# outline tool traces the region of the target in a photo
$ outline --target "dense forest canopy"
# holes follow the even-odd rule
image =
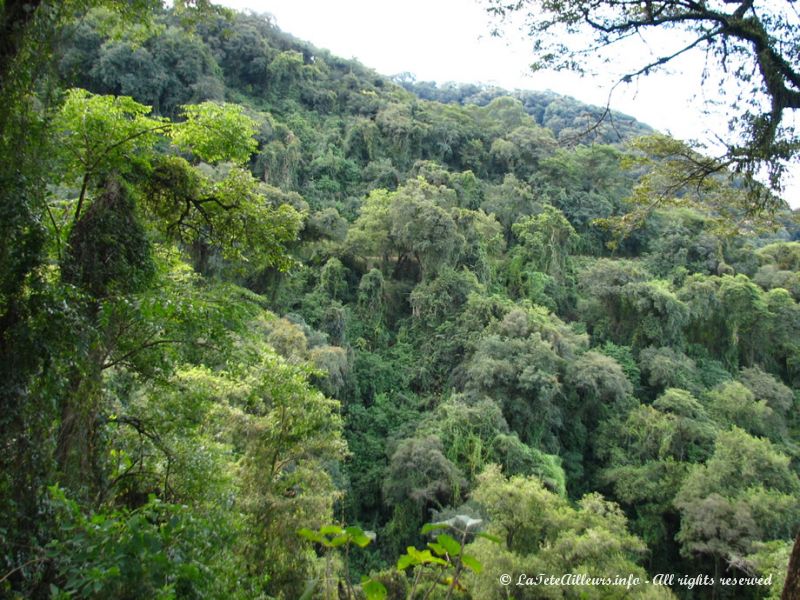
[[[800,229],[786,205],[754,219],[748,187],[714,160],[621,114],[597,124],[604,110],[553,94],[390,78],[291,37],[268,18],[186,1],[167,9],[153,1],[71,0],[63,3],[0,1],[0,448],[0,596],[12,598],[681,598],[780,599],[800,515]],[[521,574],[553,576],[548,586],[516,585]],[[557,578],[570,572],[587,578],[570,584]],[[662,584],[644,583],[660,574],[675,574]],[[711,585],[687,585],[699,577],[714,578]]]

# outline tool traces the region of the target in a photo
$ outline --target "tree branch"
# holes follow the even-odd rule
[[[100,370],[104,370],[118,365],[124,362],[136,354],[146,349],[160,345],[167,344],[181,344],[190,343],[185,340],[171,339],[161,339],[159,340],[154,340],[143,343],[138,347],[127,352],[121,356],[103,364]]]

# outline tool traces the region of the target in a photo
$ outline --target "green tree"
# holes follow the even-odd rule
[[[499,405],[489,398],[474,399],[468,394],[457,394],[440,404],[435,410],[424,417],[417,428],[417,434],[428,433],[436,435],[441,440],[447,457],[465,473],[469,485],[473,485],[476,478],[487,464],[499,464],[510,475],[536,475],[551,490],[562,495],[566,493],[565,476],[558,456],[546,454],[522,443],[516,433],[511,432]]]
[[[764,289],[781,288],[786,289],[796,301],[800,299],[800,242],[781,242],[767,245],[756,252],[761,265],[753,276],[753,280]]]
[[[586,341],[571,331],[559,320],[539,307],[530,310],[516,309],[509,311],[500,321],[490,324],[476,341],[474,350],[465,362],[465,389],[479,396],[488,396],[498,402],[502,408],[505,419],[524,443],[554,451],[558,447],[554,437],[562,421],[561,386],[560,376],[568,359],[572,359]]]
[[[800,481],[789,465],[789,458],[777,451],[768,440],[752,437],[738,427],[718,435],[713,454],[704,465],[696,465],[684,482],[675,500],[675,505],[681,512],[681,529],[677,537],[685,555],[705,555],[713,559],[715,576],[719,576],[722,561],[744,556],[748,554],[754,542],[772,539],[790,539],[800,519],[800,510],[795,499],[800,487]]]
[[[596,434],[598,426],[609,419],[626,413],[635,402],[632,397],[633,388],[620,365],[611,357],[589,350],[568,363],[564,378],[565,396],[565,412],[570,416],[563,425],[560,437],[565,466],[569,475],[570,491],[574,497],[577,490],[590,489],[596,478],[594,473],[598,466]]]
[[[737,426],[752,435],[762,437],[769,437],[774,441],[781,437],[780,424],[785,419],[785,415],[776,415],[772,409],[765,400],[757,400],[753,392],[739,382],[733,381],[721,384],[708,392],[705,396],[705,400],[712,418],[724,427]]]
[[[410,181],[395,192],[376,190],[368,198],[359,217],[349,235],[349,243],[355,252],[365,258],[380,257],[383,267],[387,269],[390,256],[395,258],[395,276],[401,276],[401,272],[411,266],[417,269],[421,278],[434,276],[441,268],[455,263],[461,253],[465,240],[450,212],[442,207],[455,192],[444,187],[435,187],[420,179]]]
[[[392,457],[384,487],[384,492],[387,502],[395,505],[410,501],[419,508],[442,507],[452,504],[459,498],[465,485],[463,476],[458,468],[444,456],[441,441],[433,435],[417,439],[413,438],[401,441]]]
[[[689,312],[685,303],[673,291],[667,281],[647,280],[647,273],[636,262],[614,261],[599,259],[579,274],[579,288],[585,299],[578,305],[594,336],[620,344],[629,344],[635,347],[645,347],[652,344],[666,342],[679,346],[683,341],[683,329],[689,319]]]
[[[516,476],[507,478],[493,465],[488,467],[481,476],[472,498],[488,513],[491,522],[487,532],[498,536],[503,542],[500,549],[481,539],[467,546],[467,550],[481,560],[484,576],[470,576],[467,580],[476,596],[489,599],[507,597],[506,590],[513,590],[514,598],[560,598],[576,592],[588,598],[645,597],[672,597],[668,591],[644,586],[634,586],[629,590],[611,586],[571,586],[569,591],[558,586],[544,586],[508,588],[496,585],[502,573],[511,574],[512,585],[522,573],[585,573],[590,576],[605,577],[618,573],[630,573],[646,580],[645,571],[636,564],[645,549],[644,542],[627,531],[627,521],[619,507],[596,494],[589,494],[583,497],[574,508],[564,499],[546,490],[536,478]]]
[[[486,194],[486,198],[481,205],[482,209],[496,218],[503,227],[507,243],[512,240],[512,226],[518,219],[539,213],[542,209],[543,202],[536,197],[531,187],[512,174],[506,174],[501,184],[488,186]]]
[[[166,121],[146,116],[152,110],[128,97],[92,95],[85,90],[73,89],[67,92],[66,98],[54,125],[65,155],[65,183],[72,183],[71,178],[78,182],[80,190],[72,221],[73,226],[78,222],[90,183],[97,185],[113,170],[130,169],[131,162],[150,152],[158,140],[158,134],[167,130],[168,125]]]
[[[466,481],[460,469],[445,456],[442,442],[434,434],[423,437],[414,437],[401,440],[392,454],[383,484],[384,501],[392,510],[392,517],[385,529],[386,534],[391,537],[390,550],[395,553],[413,542],[419,529],[432,509],[441,510],[446,507],[458,505],[466,489]]]
[[[771,319],[764,292],[744,275],[715,277],[705,277],[697,275],[689,278],[679,292],[679,298],[688,305],[690,316],[689,340],[703,344],[727,366],[750,366],[769,354],[765,336]]]
[[[255,148],[255,122],[243,114],[240,106],[209,103],[184,107],[186,120],[180,123],[146,117],[151,109],[126,97],[100,96],[81,90],[70,90],[56,121],[56,130],[65,152],[66,173],[62,183],[70,184],[73,177],[81,187],[69,229],[78,226],[90,184],[98,185],[114,171],[130,176],[129,170],[139,161],[140,168],[146,168],[155,161],[155,168],[145,185],[153,214],[167,234],[173,234],[190,245],[211,241],[217,243],[228,258],[239,259],[252,249],[262,265],[287,267],[288,261],[280,245],[295,238],[300,225],[300,215],[284,201],[274,208],[266,197],[271,190],[263,190],[249,173],[239,167],[225,168],[210,178],[193,169],[187,161],[178,157],[155,158],[153,148],[162,133],[168,135],[180,150],[191,152],[198,159],[214,163],[222,161],[246,163]],[[240,244],[246,241],[249,247],[244,251]]]
[[[205,102],[200,104],[184,106],[182,114],[185,120],[170,129],[170,137],[179,149],[190,152],[200,160],[210,163],[225,161],[242,164],[247,162],[257,147],[257,143],[253,136],[257,129],[256,121],[244,114],[243,107],[232,104],[223,104],[212,102]]]
[[[570,258],[578,240],[576,232],[560,211],[546,203],[538,215],[522,218],[512,225],[512,231],[518,243],[509,254],[508,275],[512,289],[516,289],[535,302],[541,297],[540,283],[543,279],[542,275],[546,276],[545,291],[556,303],[562,314],[574,303],[574,275]]]
[[[583,239],[581,246],[594,253],[600,253],[604,244],[609,241],[608,234],[595,224],[595,220],[609,217],[620,210],[620,200],[626,196],[630,183],[626,174],[620,167],[621,153],[616,147],[608,145],[580,146],[570,149],[558,149],[553,156],[542,160],[539,175],[541,180],[538,184],[553,205],[560,209]]]
[[[671,540],[677,532],[677,512],[672,503],[693,463],[706,460],[711,454],[717,429],[700,402],[685,390],[670,388],[658,397],[652,405],[639,405],[628,412],[625,418],[609,418],[598,427],[596,447],[603,466],[597,480],[611,486],[614,498],[635,515],[633,522],[635,530],[646,541],[653,552],[653,568],[674,568],[678,559]]]

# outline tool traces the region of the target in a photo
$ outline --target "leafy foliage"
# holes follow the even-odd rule
[[[603,111],[552,94],[392,80],[284,34],[270,19],[188,2],[158,11],[151,3],[90,2],[32,3],[0,49],[0,157],[0,536],[0,595],[15,597],[309,598],[496,597],[509,590],[517,597],[671,597],[666,587],[501,587],[500,573],[680,574],[774,573],[775,597],[798,519],[796,507],[800,312],[795,291],[797,229],[787,213],[776,213],[777,232],[767,232],[743,218],[741,183],[713,177],[699,188],[684,177],[693,164],[718,165],[663,135],[629,142],[648,128],[622,119],[618,134],[598,126],[592,146],[576,145],[575,136]],[[740,586],[730,593],[749,600],[761,591]],[[607,225],[631,225],[621,240]],[[60,50],[51,63],[47,39]]]
[[[611,50],[635,51],[627,43],[634,33],[645,43],[662,31],[672,32],[676,41],[621,76],[618,83],[628,83],[667,65],[682,56],[702,46],[710,62],[720,69],[721,85],[732,79],[737,88],[730,105],[731,130],[737,133],[728,143],[728,152],[722,165],[696,158],[683,151],[682,156],[692,163],[692,170],[703,178],[732,164],[750,180],[762,166],[767,168],[772,189],[779,189],[786,162],[797,155],[797,141],[793,129],[787,124],[788,114],[800,107],[797,62],[794,57],[798,42],[798,16],[787,6],[747,0],[715,4],[663,1],[631,4],[608,1],[596,2],[587,0],[568,4],[533,0],[511,4],[493,0],[487,3],[487,10],[501,18],[515,11],[524,11],[527,29],[535,39],[533,69],[551,68],[581,72],[592,69],[590,58],[600,50],[602,61],[611,62]],[[756,193],[750,203],[755,209],[769,201],[769,196]]]

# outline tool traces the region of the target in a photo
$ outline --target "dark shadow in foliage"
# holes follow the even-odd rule
[[[84,290],[95,298],[104,298],[116,293],[132,293],[145,288],[152,279],[155,269],[150,253],[150,245],[145,232],[135,213],[135,206],[125,186],[113,178],[106,181],[103,192],[74,226],[69,236],[68,245],[62,265],[62,279]]]

